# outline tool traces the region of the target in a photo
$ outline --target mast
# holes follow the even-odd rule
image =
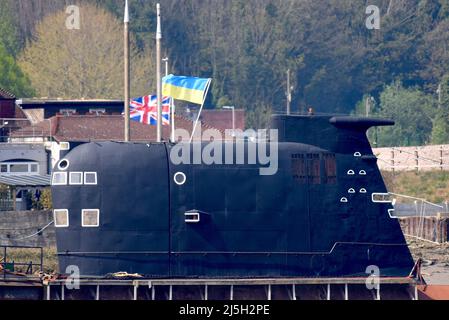
[[[157,83],[157,120],[158,118],[157,125],[157,142],[162,142],[162,94],[161,71],[161,42],[162,38],[161,23],[161,18],[160,5],[158,2],[157,7],[157,21],[156,44],[156,50],[157,52],[156,57],[157,63],[156,61]]]
[[[130,108],[129,104],[130,100],[130,68],[129,64],[130,56],[129,28],[129,15],[128,0],[126,0],[125,8],[124,21],[124,111],[124,129],[125,127],[124,138],[125,142],[130,142]]]
[[[287,100],[287,109],[286,111],[287,115],[290,115],[291,111],[291,106],[292,96],[291,92],[292,88],[290,82],[290,69],[288,69],[287,72],[287,90],[286,94]]]

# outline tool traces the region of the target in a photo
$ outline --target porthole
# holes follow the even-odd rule
[[[366,194],[367,192],[368,191],[364,188],[362,188],[362,190],[361,188],[359,192],[363,194]]]
[[[60,161],[58,165],[59,170],[67,170],[69,166],[69,161],[66,159],[64,159]]]
[[[354,170],[350,170],[346,173],[349,175],[355,175],[355,174]]]
[[[348,199],[345,197],[344,197],[340,199],[340,202],[343,203],[348,203]]]
[[[186,175],[182,172],[177,172],[174,176],[174,182],[178,185],[180,186],[185,184],[186,180],[187,180]]]
[[[352,188],[348,190],[348,193],[351,194],[355,194],[355,192],[356,194],[355,189]]]
[[[366,176],[367,174],[365,170],[361,170],[359,173],[359,175],[361,175]]]
[[[359,152],[355,152],[354,155],[356,157],[360,157],[363,155]]]

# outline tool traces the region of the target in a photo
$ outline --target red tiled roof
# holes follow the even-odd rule
[[[0,99],[10,100],[14,100],[16,97],[11,93],[4,89],[0,88]]]
[[[16,131],[10,135],[14,138],[22,138],[30,135],[34,136],[42,134],[44,136],[51,136],[58,141],[124,141],[124,125],[123,116],[119,115],[79,115],[63,116],[59,115],[43,121],[33,126],[29,126]],[[156,141],[157,135],[156,126],[151,126],[140,123],[134,121],[130,121],[131,141],[142,142]],[[190,133],[193,131],[193,122],[183,117],[176,115],[175,120],[176,129],[184,129]],[[171,130],[171,126],[163,126],[162,132],[163,140],[168,141],[170,138]],[[212,128],[202,123],[202,130]]]
[[[223,132],[226,130],[232,130],[232,110],[203,110],[201,116],[202,122],[207,124]],[[240,109],[235,109],[235,129],[245,130],[245,111]]]
[[[21,108],[16,105],[15,108],[15,118],[18,119],[27,119],[26,115],[25,114]]]

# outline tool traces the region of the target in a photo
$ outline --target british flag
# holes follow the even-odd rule
[[[150,125],[157,125],[157,96],[145,96],[139,98],[133,99],[130,104],[130,118],[131,120],[143,123]],[[162,102],[162,125],[170,125],[170,111],[171,97],[163,97]]]

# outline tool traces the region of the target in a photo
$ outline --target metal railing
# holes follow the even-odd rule
[[[27,143],[44,142],[52,139],[51,126],[51,122],[47,119],[50,123],[48,130],[38,126],[33,126],[28,119],[20,119],[0,118],[0,142],[6,143],[10,142],[17,143]]]
[[[3,274],[3,278],[5,282],[7,279],[7,275],[15,272],[16,267],[26,267],[25,274],[30,275],[34,273],[36,266],[41,273],[43,270],[43,259],[44,255],[43,251],[43,247],[21,246],[0,246],[0,249],[4,256],[0,258],[1,271]],[[33,261],[27,262],[20,262],[22,261],[17,262],[13,260],[8,262],[8,250],[15,250],[19,249],[32,250],[39,250],[40,254],[39,259],[39,263],[34,263]]]
[[[0,212],[7,211],[13,211],[15,207],[14,206],[14,201],[10,199],[4,199],[0,198]],[[0,196],[1,198],[1,194],[0,192]]]

